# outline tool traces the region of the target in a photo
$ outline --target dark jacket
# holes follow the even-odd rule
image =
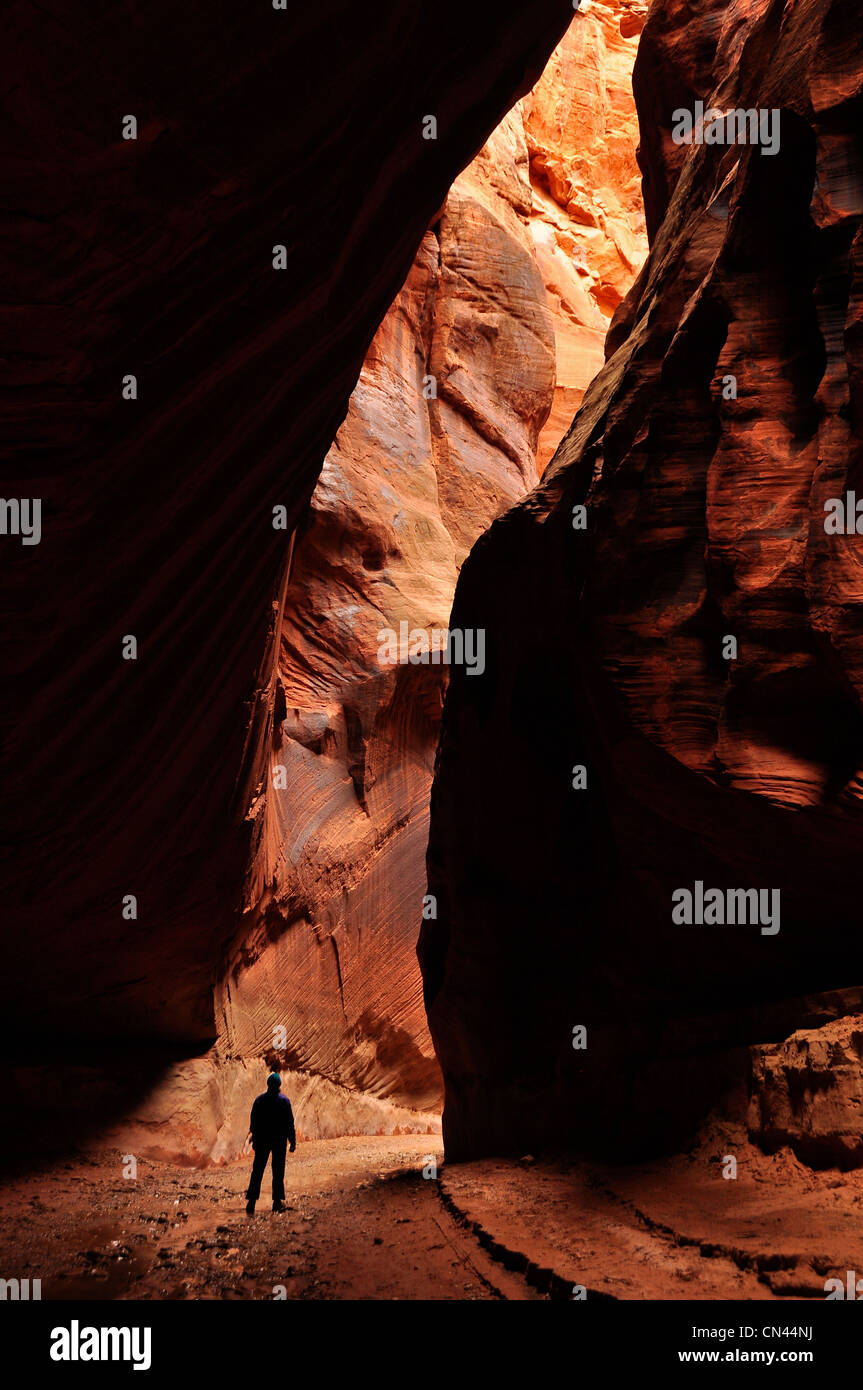
[[[260,1144],[267,1146],[287,1140],[293,1146],[295,1142],[295,1129],[292,1108],[288,1098],[280,1093],[265,1092],[257,1097],[253,1104],[250,1117],[250,1126],[253,1148]]]

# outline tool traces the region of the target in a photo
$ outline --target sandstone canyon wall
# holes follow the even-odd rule
[[[6,534],[0,576],[4,674],[4,903],[7,1038],[26,1062],[44,1036],[63,1037],[66,1057],[90,1038],[201,1047],[216,1035],[213,990],[223,949],[233,933],[249,851],[245,793],[265,775],[272,718],[273,609],[291,530],[304,512],[372,339],[450,185],[517,98],[532,87],[573,14],[564,0],[537,0],[528,10],[505,11],[486,0],[436,4],[433,14],[395,0],[275,8],[215,2],[202,14],[160,1],[94,11],[74,2],[59,21],[32,0],[19,0],[3,13],[3,46],[12,70],[30,75],[9,89],[8,257],[2,275],[10,401],[3,402],[7,496],[42,499],[42,542],[33,548]],[[120,138],[126,112],[138,119],[138,140]],[[438,140],[421,138],[426,113],[437,117]],[[286,508],[288,532],[272,527],[275,505]],[[123,640],[136,636],[138,660],[123,660]],[[127,375],[137,377],[137,399],[122,396]],[[138,898],[137,918],[122,915],[126,896]],[[274,246],[285,246],[284,270],[274,270]]]
[[[527,146],[518,106],[453,186],[366,358],[344,422],[324,466],[294,553],[281,622],[277,724],[266,785],[253,808],[256,853],[250,870],[242,939],[218,997],[224,1022],[218,1058],[263,1058],[334,1085],[332,1114],[314,1122],[338,1130],[355,1127],[420,1123],[396,1107],[440,1112],[440,1079],[426,1024],[415,946],[424,893],[429,791],[447,667],[380,664],[381,631],[446,629],[459,566],[478,535],[533,484],[538,433],[548,415],[554,384],[554,344],[549,309],[532,250]],[[302,1105],[299,1120],[308,1133],[312,1118]],[[370,1097],[393,1103],[369,1108]]]
[[[538,468],[542,474],[604,359],[604,343],[610,319],[628,291],[648,252],[637,152],[638,132],[632,89],[632,70],[648,4],[596,0],[579,10],[532,92],[522,101],[533,191],[531,230],[555,325],[556,385],[553,407],[539,443]]]
[[[450,191],[374,341],[297,541],[280,621],[279,711],[267,782],[254,799],[255,848],[240,939],[218,994],[219,1039],[211,1059],[223,1091],[230,1073],[243,1093],[260,1082],[254,1063],[265,1055],[289,1074],[305,1134],[427,1126],[440,1108],[440,1076],[428,1033],[415,948],[425,886],[429,791],[447,671],[441,666],[380,667],[379,630],[446,628],[460,566],[479,534],[528,491],[561,433],[560,412],[569,412],[599,365],[607,324],[647,253],[635,151],[637,134],[631,83],[640,8],[609,3],[576,15],[535,89],[512,110]]]
[[[283,1069],[304,1136],[435,1127],[442,1089],[425,1017],[415,946],[424,889],[429,792],[446,672],[442,667],[380,668],[377,652],[380,626],[446,627],[460,565],[478,536],[533,485],[597,366],[608,323],[647,251],[635,158],[636,124],[629,79],[646,6],[609,0],[574,15],[537,86],[512,110],[446,195],[420,245],[410,273],[374,339],[307,512],[299,518],[269,620],[238,786],[250,852],[239,922],[227,934],[210,967],[216,978],[213,1048],[188,1060],[143,1046],[144,1029],[166,1030],[167,1002],[189,1035],[195,1027],[180,997],[187,984],[199,988],[189,921],[162,947],[163,918],[137,941],[149,964],[136,963],[135,993],[161,979],[158,1010],[125,1019],[131,1034],[116,1068],[105,1067],[97,1046],[74,1043],[68,1070],[68,1108],[123,1116],[115,1135],[138,1152],[202,1160],[225,1158],[242,1147],[248,1104],[260,1087],[264,1060]],[[132,937],[118,955],[93,960],[85,938],[77,965],[97,978],[131,959]],[[216,837],[213,869],[224,878],[221,907],[227,907],[236,866]],[[40,1074],[29,1062],[13,1072],[12,1095],[23,1104]],[[88,1017],[87,1029],[103,1027],[102,1007]],[[110,1013],[127,996],[104,994]]]
[[[611,327],[606,362],[539,487],[478,541],[459,578],[452,624],[486,629],[488,673],[480,682],[452,672],[432,800],[428,885],[439,901],[438,921],[424,923],[420,950],[431,1028],[446,1080],[445,1141],[452,1158],[558,1142],[618,1152],[680,1142],[715,1100],[754,1088],[747,1122],[765,1145],[789,1134],[807,1159],[859,1161],[863,1150],[854,1058],[859,1060],[861,937],[856,865],[863,850],[860,538],[826,533],[824,502],[857,488],[861,453],[861,217],[863,213],[863,50],[857,8],[843,0],[797,0],[793,3],[655,0],[643,34],[635,74],[651,256]],[[700,99],[715,107],[779,109],[782,146],[772,157],[753,145],[674,145],[673,112]],[[780,930],[674,924],[671,894],[700,882],[711,889],[753,888],[782,894]],[[578,1026],[587,1027],[587,1049],[572,1047]],[[586,789],[575,789],[574,768],[586,768]]]

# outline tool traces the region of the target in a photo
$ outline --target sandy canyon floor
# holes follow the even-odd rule
[[[249,1161],[203,1170],[140,1160],[135,1181],[122,1176],[122,1155],[96,1151],[5,1181],[0,1200],[3,1217],[0,1260],[7,1276],[42,1278],[42,1299],[532,1299],[571,1298],[576,1283],[592,1294],[622,1299],[823,1298],[825,1278],[863,1267],[863,1173],[811,1172],[785,1150],[769,1158],[741,1143],[741,1136],[721,1130],[687,1156],[637,1168],[602,1169],[568,1161],[493,1160],[441,1168],[438,1180],[422,1176],[429,1154],[443,1160],[430,1135],[303,1142],[288,1160],[286,1213],[271,1213],[268,1177],[256,1216],[249,1218],[243,1208]],[[733,1150],[738,1156],[738,1179],[723,1180],[721,1158]]]

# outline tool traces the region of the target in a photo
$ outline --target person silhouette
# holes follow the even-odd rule
[[[295,1152],[296,1146],[295,1126],[291,1104],[287,1097],[280,1094],[281,1076],[274,1072],[267,1077],[267,1090],[256,1098],[251,1109],[249,1133],[254,1151],[254,1160],[246,1197],[246,1211],[250,1216],[254,1213],[268,1159],[272,1154],[272,1208],[275,1213],[286,1210],[284,1202],[285,1193],[284,1182],[286,1147],[289,1141],[291,1153]]]

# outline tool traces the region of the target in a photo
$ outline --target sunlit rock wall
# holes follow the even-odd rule
[[[621,4],[618,0],[593,0],[581,7],[535,88],[522,104],[529,152],[532,188],[531,228],[538,263],[545,282],[555,327],[556,385],[553,406],[540,439],[537,462],[541,473],[568,428],[588,386],[604,361],[604,340],[613,313],[630,288],[648,253],[638,162],[638,124],[632,90],[632,70],[647,9],[646,3]]]
[[[477,536],[535,481],[537,439],[551,405],[555,373],[553,326],[531,238],[529,162],[521,110],[517,106],[453,186],[373,344],[297,540],[281,621],[278,725],[271,757],[270,783],[253,807],[257,850],[250,879],[244,937],[219,995],[223,1029],[219,1046],[226,1058],[260,1056],[269,1049],[291,1071],[326,1080],[358,1100],[356,1107],[340,1105],[332,1123],[347,1128],[407,1124],[403,1110],[435,1114],[440,1109],[441,1083],[427,1028],[415,948],[423,908],[429,792],[447,670],[442,664],[381,665],[379,632],[446,628],[459,567]]]

